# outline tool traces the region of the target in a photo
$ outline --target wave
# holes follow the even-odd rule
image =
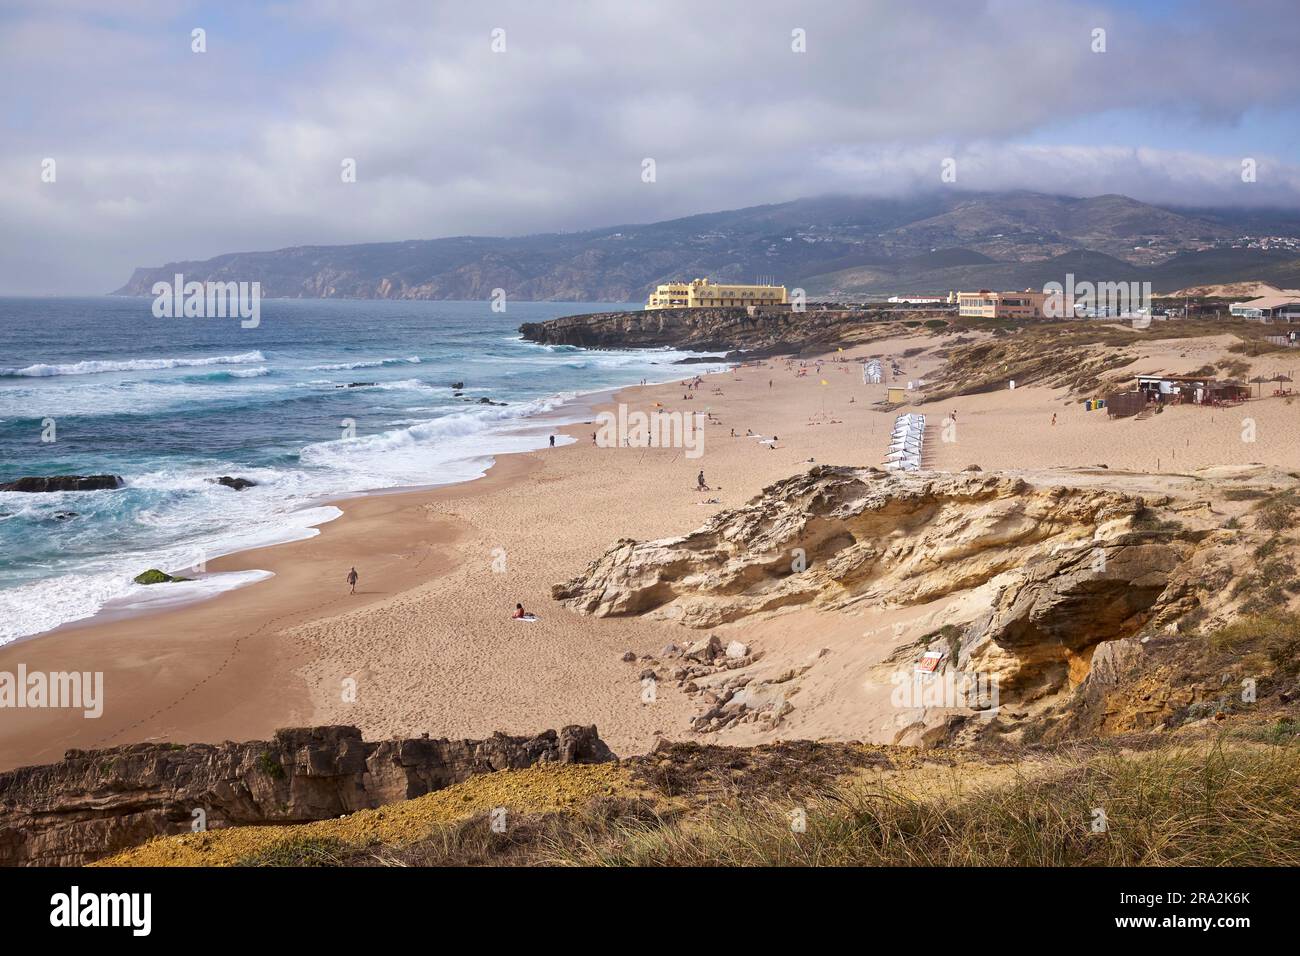
[[[179,368],[250,364],[260,363],[267,360],[259,350],[240,354],[202,358],[134,359],[117,361],[105,360],[90,360],[66,364],[35,364],[21,368],[0,368],[0,377],[48,377],[72,375],[86,375],[116,372],[147,371]]]
[[[395,365],[412,364],[420,364],[422,360],[419,356],[412,355],[404,358],[388,358],[382,359],[308,366],[305,371],[343,371],[370,368],[376,368]]]
[[[227,369],[186,377],[180,380],[189,383],[198,383],[260,377],[271,374],[270,370],[264,366],[245,369]]]
[[[131,577],[148,566],[192,576],[195,560],[210,560],[226,554],[309,538],[319,534],[318,525],[337,519],[343,513],[335,506],[320,506],[268,515],[248,514],[257,521],[238,528],[212,529],[206,536],[189,543],[122,553],[95,560],[87,567],[0,590],[0,645],[74,621],[85,620],[106,609],[139,610],[148,604],[195,601],[269,577],[269,572],[259,570],[201,574],[192,582],[145,586],[135,584]]]
[[[547,433],[558,423],[529,423],[531,417],[558,409],[578,393],[565,392],[506,407],[492,406],[467,408],[430,420],[369,435],[308,444],[299,452],[299,462],[306,466],[327,468],[336,474],[349,475],[354,488],[372,490],[376,488],[443,484],[481,477],[496,454],[539,449],[547,445]]]

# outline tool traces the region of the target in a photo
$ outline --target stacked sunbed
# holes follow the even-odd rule
[[[925,429],[925,416],[918,413],[910,413],[897,416],[891,436],[889,451],[883,464],[886,470],[917,471],[921,466],[923,441]]]

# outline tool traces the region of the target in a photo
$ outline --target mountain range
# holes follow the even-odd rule
[[[1257,280],[1283,287],[1300,286],[1300,210],[1182,209],[1154,205],[1116,194],[1079,198],[1020,191],[995,193],[939,193],[907,199],[828,196],[698,215],[648,224],[516,237],[460,237],[334,246],[299,246],[271,251],[231,253],[200,261],[180,261],[136,270],[118,295],[151,295],[153,283],[183,273],[187,281],[260,281],[263,296],[311,298],[478,299],[500,287],[514,300],[639,301],[658,283],[707,275],[717,281],[752,282],[763,276],[823,299],[984,288],[1036,288],[1074,273],[1077,281],[1150,281],[1156,293],[1189,285]]]

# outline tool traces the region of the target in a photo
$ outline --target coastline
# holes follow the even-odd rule
[[[236,547],[207,559],[208,571],[224,574],[257,572],[264,569],[241,566],[232,571],[222,563],[225,559],[308,541],[318,537],[322,529],[342,517],[348,504],[373,497],[422,494],[482,480],[488,476],[499,460],[529,452],[489,452],[466,459],[462,463],[483,461],[482,474],[442,483],[378,488],[321,496],[303,500],[290,514],[301,515],[316,509],[336,511],[304,525],[301,534],[286,528],[264,543]],[[20,636],[0,645],[0,649],[45,638],[65,631],[92,627],[139,618],[208,603],[231,593],[270,580],[267,575],[172,601],[156,600],[154,592],[160,588],[156,585],[137,595],[138,600],[125,604],[122,598],[113,598],[87,617],[66,621],[46,630]],[[620,388],[602,388],[573,395],[556,407],[519,420],[518,428],[508,430],[505,434],[527,431],[541,431],[549,417],[564,419],[583,409],[592,410],[610,400],[619,392]],[[173,567],[167,572],[184,576],[193,573],[193,567]],[[198,577],[197,582],[214,579]]]
[[[105,715],[85,720],[78,711],[11,710],[0,723],[0,769],[57,760],[65,750],[150,741],[178,742],[265,739],[279,727],[345,723],[358,725],[368,740],[400,735],[482,739],[497,731],[521,735],[573,723],[593,724],[619,755],[647,752],[658,737],[682,738],[696,705],[666,681],[652,704],[641,701],[640,662],[624,663],[624,653],[653,654],[666,644],[708,636],[664,621],[579,615],[550,600],[551,586],[576,576],[620,539],[654,539],[689,533],[720,510],[741,506],[767,485],[817,465],[879,465],[896,412],[918,410],[939,422],[957,410],[960,440],[927,442],[927,468],[944,471],[1095,466],[1149,473],[1255,461],[1300,470],[1300,430],[1282,399],[1250,404],[1262,441],[1243,445],[1239,412],[1170,407],[1157,423],[1087,413],[1061,389],[1027,387],[884,411],[876,406],[887,386],[863,384],[855,359],[872,354],[899,357],[906,378],[923,377],[939,364],[942,339],[909,333],[852,347],[818,374],[776,359],[705,376],[694,400],[684,401],[680,383],[626,387],[609,395],[609,402],[714,414],[703,457],[695,462],[674,448],[597,448],[583,423],[556,429],[577,440],[557,448],[500,455],[482,479],[425,490],[363,496],[340,503],[344,514],[311,538],[210,560],[211,571],[272,570],[276,577],[196,604],[112,622],[79,624],[0,648],[0,669],[104,671]],[[839,620],[811,615],[766,616],[715,630],[795,660],[820,647],[856,647],[878,614],[868,611]],[[869,739],[868,716],[848,708],[823,710],[812,697],[792,717],[783,735]],[[1222,342],[1163,340],[1152,343],[1133,366],[1179,367],[1203,362]],[[860,677],[836,655],[832,665],[842,701]],[[526,625],[509,617],[517,601],[541,617]],[[348,596],[344,576],[354,564],[361,576],[358,596]],[[694,475],[702,468],[713,491],[697,493]],[[1256,363],[1266,370],[1286,359],[1264,357]],[[779,439],[770,447],[744,433]]]
[[[208,561],[209,572],[270,571],[274,576],[193,602],[71,622],[0,646],[0,669],[103,671],[105,678],[105,713],[97,720],[83,719],[78,711],[12,709],[0,725],[0,769],[58,759],[68,747],[93,748],[147,740],[194,741],[267,737],[278,727],[349,719],[304,672],[319,656],[290,634],[401,598],[465,566],[454,550],[474,529],[455,509],[466,502],[504,498],[522,487],[555,481],[538,475],[565,455],[588,459],[593,450],[587,423],[556,427],[575,442],[537,451],[497,454],[482,478],[422,489],[380,490],[329,502],[343,514],[322,524],[312,537],[232,553]],[[547,417],[572,417],[576,405],[594,414],[618,401],[648,409],[655,400],[670,404],[683,379],[697,375],[697,367],[682,366],[682,377],[666,383],[595,390],[520,424],[523,428],[543,426]],[[525,586],[525,603],[546,615],[593,623],[549,604],[549,585],[564,575],[545,576],[545,587]],[[605,532],[595,533],[569,569],[575,573],[625,532],[613,521]],[[630,622],[605,639],[620,678],[630,667],[618,660],[627,648],[623,632],[643,630]],[[548,722],[540,718],[508,726],[490,719],[477,734],[525,729]],[[349,601],[343,578],[354,563],[362,576],[355,599]],[[680,457],[673,449],[629,450],[639,457]],[[494,616],[519,629],[508,617],[514,602],[504,596]],[[457,729],[436,723],[419,729],[435,736],[456,735]],[[689,507],[683,532],[705,518],[701,509]],[[646,521],[640,533],[648,538],[664,532],[658,522]],[[491,548],[473,556],[482,569],[491,568]],[[562,471],[593,476],[586,460]],[[695,472],[681,468],[682,489],[689,493]],[[639,686],[633,679],[624,694],[639,706]],[[658,725],[637,734],[647,748]],[[644,653],[660,646],[641,640],[635,650]],[[706,381],[733,374],[730,369],[705,375]],[[570,722],[591,720],[579,709]],[[489,572],[489,580],[514,578]],[[674,720],[663,719],[663,729],[671,730]],[[611,736],[626,748],[627,737]]]
[[[266,572],[266,577],[171,604],[114,607],[111,602],[94,615],[0,645],[0,671],[15,672],[21,662],[29,672],[67,670],[104,673],[108,701],[103,718],[88,721],[77,711],[6,709],[0,722],[0,770],[59,759],[67,748],[89,749],[145,740],[212,740],[269,736],[277,727],[317,722],[310,694],[301,693],[301,658],[266,637],[272,629],[282,631],[389,600],[443,574],[455,563],[450,551],[465,531],[454,519],[427,515],[447,500],[496,494],[523,483],[541,464],[539,457],[569,448],[570,443],[524,452],[486,452],[483,475],[440,485],[378,489],[304,502],[300,510],[333,506],[339,513],[313,526],[314,534],[222,554],[207,561],[208,573]],[[596,389],[571,396],[556,407],[519,421],[518,431],[544,429],[548,419],[565,420],[607,407],[627,393],[658,387],[652,384]],[[208,717],[209,699],[194,696],[216,681],[240,689],[242,699]],[[367,568],[355,595],[348,595],[344,581],[353,553]],[[316,580],[316,570],[337,563],[337,587]],[[556,425],[555,434],[576,438],[588,428],[582,424]],[[427,520],[424,533],[411,536],[411,520]],[[683,373],[694,376],[696,368],[685,365]]]

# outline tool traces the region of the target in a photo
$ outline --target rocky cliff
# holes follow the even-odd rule
[[[485,740],[412,739],[365,742],[356,727],[334,726],[279,731],[271,741],[213,744],[139,744],[94,751],[70,750],[59,764],[15,769],[0,775],[0,865],[81,865],[160,835],[249,824],[296,823],[330,818],[423,795],[480,774],[547,763],[600,763],[616,759],[592,727],[571,726],[530,737],[495,736]]]
[[[525,323],[519,328],[524,339],[538,343],[596,348],[655,348],[662,347],[711,352],[743,353],[745,357],[827,351],[839,344],[865,340],[863,331],[876,322],[878,332],[890,327],[885,320],[914,318],[913,313],[827,309],[813,309],[798,313],[788,310],[757,310],[752,316],[743,308],[639,310],[573,315],[535,323]]]

